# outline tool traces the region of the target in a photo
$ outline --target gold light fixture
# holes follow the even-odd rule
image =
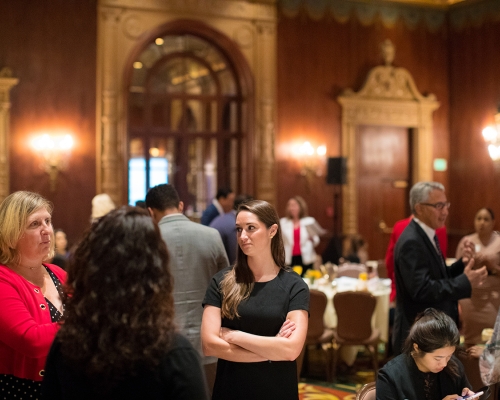
[[[70,151],[73,146],[73,139],[70,134],[54,135],[45,133],[34,137],[31,143],[33,148],[41,158],[42,162],[42,168],[49,174],[50,184],[50,190],[54,193],[56,187],[58,172],[64,170],[66,166]]]
[[[482,134],[485,141],[488,145],[488,151],[491,158],[495,163],[498,169],[500,166],[500,110],[495,116],[495,125],[489,126],[482,130]]]
[[[309,141],[306,141],[300,145],[293,146],[292,152],[294,156],[298,161],[301,168],[300,175],[307,177],[316,176],[323,176],[326,157],[326,145],[313,146]]]

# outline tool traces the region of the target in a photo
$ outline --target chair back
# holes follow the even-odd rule
[[[325,330],[324,323],[324,314],[327,304],[327,296],[322,292],[317,290],[311,289],[310,292],[309,319],[307,335],[307,341],[313,341],[318,338],[321,337]]]
[[[356,396],[356,400],[376,400],[376,382],[371,382],[366,384],[357,392]]]
[[[367,270],[367,269],[365,265],[363,264],[351,263],[345,263],[341,265],[340,265],[337,270],[336,277],[340,277],[345,276],[347,277],[358,278],[360,273],[365,272],[366,274]]]
[[[337,332],[338,336],[347,341],[361,341],[370,337],[372,333],[371,319],[376,305],[376,298],[371,294],[367,292],[362,292],[348,291],[335,294],[333,301],[337,316]]]

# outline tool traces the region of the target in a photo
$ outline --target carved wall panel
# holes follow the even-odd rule
[[[127,142],[124,74],[129,66],[131,56],[149,36],[163,25],[179,20],[190,20],[200,22],[221,33],[236,45],[246,60],[254,79],[254,91],[251,98],[256,121],[249,121],[249,145],[254,149],[250,165],[255,165],[254,170],[245,172],[251,187],[244,187],[245,191],[254,193],[256,197],[274,203],[276,198],[275,188],[274,129],[276,122],[276,30],[277,19],[275,0],[250,1],[230,0],[179,0],[166,2],[158,0],[100,0],[98,10],[97,118],[98,147],[97,162],[97,192],[107,192],[118,205],[126,202],[126,180]]]
[[[412,181],[431,180],[433,175],[432,167],[433,125],[432,113],[440,106],[433,95],[424,96],[418,91],[410,73],[405,69],[395,67],[391,65],[394,55],[394,49],[391,42],[385,41],[382,47],[383,54],[386,65],[374,67],[369,73],[362,89],[356,93],[349,88],[337,98],[342,106],[342,155],[347,158],[347,183],[343,191],[343,202],[342,218],[344,234],[354,234],[358,232],[358,211],[356,156],[357,152],[356,133],[359,125],[377,125],[413,128],[412,143]]]
[[[13,78],[11,70],[8,68],[4,68],[0,70],[0,203],[9,193],[10,188],[9,173],[9,147],[10,107],[10,91],[12,87],[16,85],[19,81],[17,78]]]

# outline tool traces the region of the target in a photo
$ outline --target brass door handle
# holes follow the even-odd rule
[[[391,234],[392,232],[393,228],[387,226],[387,225],[384,220],[380,220],[378,226],[380,230],[382,233]]]

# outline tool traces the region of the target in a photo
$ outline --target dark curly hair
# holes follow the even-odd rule
[[[131,375],[138,365],[142,368],[155,368],[168,350],[174,330],[173,278],[170,273],[168,251],[156,225],[145,210],[137,207],[123,207],[113,211],[96,221],[87,232],[77,248],[69,265],[65,297],[65,317],[57,337],[61,344],[61,352],[65,358],[73,361],[84,369],[85,373],[96,377],[107,385]]]

